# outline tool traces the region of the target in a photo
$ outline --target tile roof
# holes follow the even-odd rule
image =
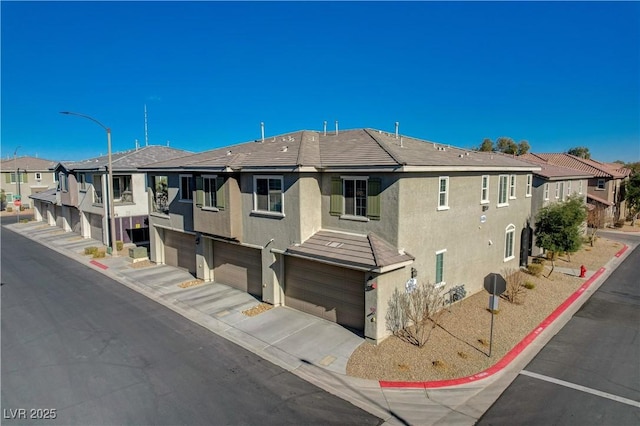
[[[471,151],[408,137],[394,135],[371,129],[355,129],[325,134],[321,132],[304,130],[239,144],[232,145],[181,158],[150,164],[146,168],[209,168],[222,169],[229,167],[233,169],[279,167],[351,168],[382,167],[400,168],[405,166],[492,167],[515,167],[529,169],[538,167],[530,163],[521,161],[514,157]]]
[[[537,153],[533,155],[551,164],[570,168],[582,171],[590,174],[595,177],[614,178],[623,178],[629,175],[631,171],[616,163],[605,163],[590,159],[585,159],[565,153]]]
[[[549,180],[564,178],[572,178],[576,179],[583,178],[589,178],[593,177],[593,174],[578,170],[549,163],[549,162],[534,154],[529,153],[518,156],[518,159],[536,164],[540,166],[542,170],[533,173]]]
[[[598,202],[602,204],[604,204],[608,206],[612,206],[615,204],[607,200],[596,196],[591,194],[587,194],[587,199],[590,199]]]
[[[55,166],[56,162],[49,160],[35,157],[27,156],[21,156],[23,157],[18,157],[14,160],[13,158],[7,159],[0,162],[0,170],[5,171],[15,171],[16,165],[19,169],[23,170],[32,171],[48,171],[51,167]]]
[[[42,192],[36,193],[30,195],[29,198],[36,200],[38,200],[50,203],[55,203],[56,201],[56,194],[57,190],[56,188],[52,188]]]
[[[150,163],[181,157],[191,154],[191,152],[179,149],[163,146],[150,145],[136,149],[112,153],[112,160],[113,170],[132,170]],[[104,169],[108,164],[108,155],[102,156],[75,162],[67,162],[59,163],[69,170],[89,170]]]
[[[284,254],[294,255],[315,260],[328,262],[347,267],[370,270],[374,270],[413,261],[414,257],[406,253],[402,253],[396,248],[371,232],[368,236],[349,234],[332,231],[320,230],[302,244],[289,246]]]

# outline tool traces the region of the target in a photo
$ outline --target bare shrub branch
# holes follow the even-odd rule
[[[502,270],[502,274],[507,283],[507,287],[504,296],[509,302],[516,304],[520,304],[524,303],[524,298],[526,294],[526,290],[525,286],[526,278],[525,274],[520,270],[513,268],[506,268]]]

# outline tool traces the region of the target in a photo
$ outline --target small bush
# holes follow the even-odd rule
[[[621,220],[616,221],[614,225],[617,228],[621,228],[623,227],[625,223],[623,219],[619,219]]]
[[[97,252],[93,253],[93,257],[94,259],[99,258],[104,258],[106,255],[105,251],[95,251]]]
[[[91,247],[86,247],[84,250],[84,254],[87,255],[93,255],[98,252],[98,247],[94,246],[89,246]]]
[[[13,208],[9,206],[7,206],[6,209],[7,212],[13,212]]]
[[[119,251],[123,250],[124,245],[123,241],[117,240],[116,243],[116,250]]]
[[[525,288],[529,290],[531,290],[535,288],[535,284],[529,281],[526,281],[524,285]]]
[[[544,264],[540,264],[532,263],[527,266],[527,270],[529,274],[536,276],[540,276],[544,268]]]
[[[20,211],[24,211],[26,208],[24,206],[20,206]]]
[[[507,283],[506,290],[503,295],[508,301],[514,304],[522,304],[524,301],[524,290],[525,275],[519,270],[512,268],[504,268],[502,274]]]
[[[543,265],[545,264],[545,259],[542,257],[536,257],[532,259],[532,263],[534,264],[538,264]]]

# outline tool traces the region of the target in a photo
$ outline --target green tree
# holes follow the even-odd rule
[[[484,152],[490,152],[494,151],[494,148],[492,140],[488,138],[485,138],[480,146],[478,150]]]
[[[516,154],[518,151],[518,146],[512,138],[506,137],[499,137],[496,141],[496,150],[503,153],[508,154]]]
[[[570,196],[566,202],[554,203],[541,209],[536,216],[534,233],[536,237],[536,245],[553,253],[551,257],[552,267],[547,278],[551,275],[555,267],[555,256],[559,253],[566,253],[569,255],[579,250],[582,244],[582,226],[587,216],[587,211],[581,196]]]
[[[528,153],[530,149],[530,146],[528,142],[529,141],[523,140],[519,142],[517,148],[517,155],[522,155]]]
[[[637,217],[640,212],[640,173],[634,172],[630,177],[629,181],[625,185],[625,197],[630,213],[632,216],[632,225],[635,226],[635,222]]]
[[[567,153],[574,156],[586,159],[590,159],[591,157],[588,147],[573,147],[568,150]]]

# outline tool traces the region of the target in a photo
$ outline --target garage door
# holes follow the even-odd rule
[[[56,226],[63,228],[64,226],[64,218],[62,212],[62,207],[56,205],[55,208]]]
[[[70,207],[70,211],[71,227],[72,231],[75,232],[80,233],[81,231],[80,217],[80,213],[77,209]]]
[[[285,264],[285,305],[337,323],[345,326],[360,330],[364,330],[364,276],[363,272],[292,257],[286,257]]]
[[[191,234],[181,233],[181,232],[165,230],[164,233],[164,242],[165,262],[167,265],[179,267],[187,270],[194,275],[196,274],[196,255],[195,236]]]
[[[90,226],[91,234],[91,238],[101,242],[103,242],[102,221],[102,216],[95,214],[90,214],[89,217]]]
[[[251,294],[259,298],[262,298],[261,259],[261,254],[260,250],[247,247],[235,244],[214,241],[214,281],[220,283],[228,285]]]

